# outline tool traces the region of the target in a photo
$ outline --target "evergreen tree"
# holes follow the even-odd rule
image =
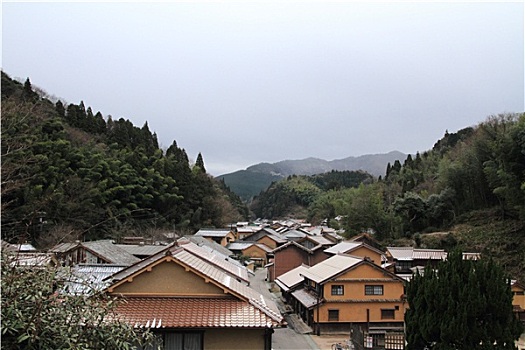
[[[450,349],[465,350],[488,349],[515,349],[514,342],[521,335],[521,325],[513,313],[510,281],[499,266],[491,260],[463,260],[460,250],[448,255],[447,261],[440,263],[435,271],[428,265],[423,275],[416,274],[407,286],[407,299],[409,307],[406,313],[407,349]]]
[[[199,153],[197,157],[196,163],[195,165],[204,173],[206,173],[206,170],[204,164],[203,158],[200,152]]]
[[[29,78],[27,78],[24,84],[23,91],[23,96],[26,101],[33,101],[37,99],[38,99],[38,94],[37,94],[34,92]]]

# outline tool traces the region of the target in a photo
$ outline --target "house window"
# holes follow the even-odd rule
[[[331,295],[344,295],[344,286],[342,285],[332,285],[331,288]]]
[[[515,291],[514,290],[513,295],[525,295],[525,292],[523,291]]]
[[[412,266],[412,261],[401,260],[395,262],[395,267],[396,271],[409,271]]]
[[[339,321],[339,310],[335,310],[331,309],[333,310],[328,310],[328,320],[331,321]]]
[[[395,319],[395,309],[381,309],[381,319]]]
[[[383,285],[365,285],[365,295],[383,295]]]
[[[164,350],[203,350],[203,334],[199,332],[170,332],[164,334]]]

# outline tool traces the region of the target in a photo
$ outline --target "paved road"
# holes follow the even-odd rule
[[[319,348],[317,345],[308,334],[301,334],[288,327],[286,328],[281,328],[275,329],[275,332],[272,337],[272,348],[276,350],[293,350],[318,350]],[[270,285],[265,281],[266,273],[266,269],[260,269],[256,270],[255,275],[250,278],[250,286],[265,296],[278,304],[281,302],[278,296],[270,291]]]

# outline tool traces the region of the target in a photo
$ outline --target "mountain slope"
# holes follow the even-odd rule
[[[244,170],[218,176],[232,191],[245,200],[249,200],[270,186],[272,182],[277,181],[289,175],[312,175],[325,173],[333,170],[340,171],[354,171],[361,170],[378,177],[384,175],[388,163],[393,163],[397,160],[401,160],[405,159],[407,155],[398,151],[394,151],[384,154],[364,155],[357,157],[350,157],[329,161],[317,158],[308,158],[300,160],[286,160],[273,163],[262,163],[251,166]]]

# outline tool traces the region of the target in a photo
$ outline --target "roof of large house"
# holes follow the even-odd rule
[[[323,261],[322,261],[306,270],[301,274],[305,277],[317,283],[322,283],[340,274],[363,261],[362,258],[353,257],[348,255],[335,255]]]
[[[200,258],[205,260],[217,267],[246,282],[249,283],[248,271],[247,271],[246,267],[241,264],[236,260],[227,256],[225,256],[219,253],[212,253],[204,247],[200,247],[189,240],[179,239],[177,242],[179,246],[181,246],[186,250],[199,257]]]
[[[224,270],[199,256],[192,253],[186,244],[174,245],[167,251],[148,258],[117,273],[112,276],[113,285],[109,287],[109,292],[122,282],[143,272],[149,266],[163,259],[173,259],[186,268],[193,270],[198,274],[205,276],[211,282],[229,291],[229,295],[238,297],[252,306],[245,305],[243,309],[231,307],[236,312],[231,315],[237,317],[238,324],[223,322],[223,327],[259,327],[263,322],[265,326],[277,326],[283,322],[283,318],[276,304],[248,286],[238,281]],[[201,309],[205,303],[206,298],[193,298],[189,296],[180,298],[181,302],[177,304],[177,298],[167,298],[165,308],[181,311],[175,307],[188,307],[191,300],[196,299],[195,305],[201,305],[191,309],[195,313],[206,313]],[[214,308],[208,307],[212,316],[208,316],[207,322],[212,322],[209,320],[219,318],[228,314],[228,311],[221,311],[222,303],[218,302]],[[125,317],[134,316],[136,311],[132,308],[122,308]],[[161,312],[153,307],[147,308],[150,315]],[[137,303],[136,308],[142,305],[136,298],[127,298],[128,301],[133,299],[132,303]],[[144,298],[144,303],[148,303],[151,298]],[[225,306],[226,310],[230,310],[226,302]],[[224,301],[223,297],[218,299]],[[260,315],[262,313],[267,316]]]
[[[161,297],[133,297],[118,305],[116,311],[119,315],[121,320],[125,321],[137,328],[211,328],[263,328],[276,326],[277,322],[273,318],[262,312],[255,306],[235,298],[183,298]]]

